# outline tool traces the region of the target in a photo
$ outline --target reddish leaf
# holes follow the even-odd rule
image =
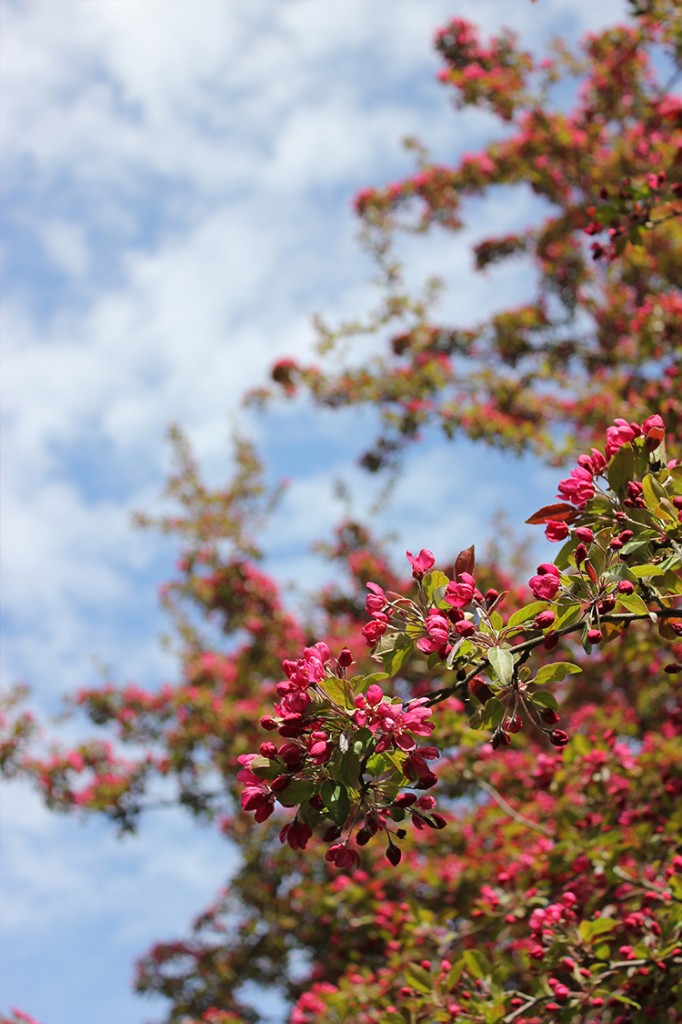
[[[572,522],[578,517],[578,510],[568,503],[557,503],[544,506],[525,521],[528,524],[534,525],[543,524],[553,521],[559,521]]]
[[[458,579],[463,572],[473,575],[475,560],[474,545],[471,545],[470,547],[462,551],[457,555],[454,566],[455,578]]]

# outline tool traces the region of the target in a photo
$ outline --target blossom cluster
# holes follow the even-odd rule
[[[427,698],[414,698],[406,702],[386,697],[375,677],[347,677],[354,660],[351,651],[344,647],[334,660],[326,643],[320,642],[304,649],[302,657],[281,663],[287,678],[276,684],[277,701],[273,713],[260,719],[264,729],[278,732],[284,743],[262,742],[258,754],[240,755],[238,779],[243,785],[240,805],[261,823],[273,814],[277,802],[286,807],[298,806],[297,815],[280,830],[280,840],[296,850],[305,849],[317,826],[329,846],[325,857],[340,868],[348,868],[359,861],[358,849],[380,832],[387,840],[386,855],[390,863],[398,864],[401,853],[395,841],[406,837],[405,829],[392,826],[408,817],[416,829],[444,827],[445,820],[433,811],[436,801],[430,796],[399,790],[405,786],[422,791],[437,783],[428,763],[440,755],[434,746],[418,745],[417,738],[428,737],[433,730]]]
[[[506,595],[491,587],[482,593],[476,583],[474,548],[465,549],[456,557],[452,579],[436,568],[435,554],[426,548],[406,555],[417,592],[414,598],[367,581],[365,640],[385,672],[349,677],[354,655],[344,647],[335,659],[324,641],[305,648],[302,657],[281,663],[287,678],[277,683],[274,713],[260,719],[264,729],[278,732],[284,743],[262,742],[259,754],[241,755],[242,807],[263,822],[274,812],[276,803],[299,809],[281,831],[280,839],[296,850],[305,849],[316,828],[330,844],[326,859],[345,869],[357,863],[357,849],[380,831],[387,839],[386,857],[394,864],[401,858],[395,840],[405,838],[405,828],[391,829],[409,815],[415,828],[441,828],[446,820],[432,811],[436,801],[408,790],[431,788],[437,780],[429,762],[438,757],[438,748],[418,745],[418,740],[433,733],[432,708],[443,699],[460,694],[477,707],[470,720],[475,729],[490,728],[493,749],[510,744],[512,735],[528,724],[544,733],[555,748],[566,747],[570,735],[559,727],[558,702],[546,687],[581,669],[571,661],[549,662],[533,673],[523,666],[533,650],[551,651],[561,636],[581,630],[586,651],[603,642],[607,629],[647,616],[652,589],[657,587],[657,612],[675,636],[682,632],[677,606],[682,484],[676,464],[662,461],[665,427],[662,418],[656,413],[639,425],[619,418],[606,430],[605,453],[594,447],[558,486],[559,503],[542,508],[528,522],[545,524],[548,538],[567,541],[557,561],[542,563],[528,582],[534,601],[505,618],[499,613]],[[426,657],[430,665],[443,664],[456,675],[453,686],[406,700],[386,695],[381,683],[397,675],[410,655]]]

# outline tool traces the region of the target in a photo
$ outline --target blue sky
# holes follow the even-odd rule
[[[570,40],[621,17],[625,2],[490,0],[230,0],[0,0],[1,231],[3,463],[2,467],[3,683],[30,681],[39,707],[52,712],[66,690],[98,681],[101,664],[118,680],[153,685],[175,676],[174,660],[160,647],[156,587],[175,561],[169,543],[129,529],[131,510],[154,507],[169,464],[164,432],[172,420],[185,427],[211,480],[219,480],[229,467],[229,433],[235,425],[258,440],[273,476],[293,479],[267,540],[271,568],[279,578],[322,579],[324,570],[307,550],[341,515],[332,495],[332,475],[345,475],[358,502],[368,501],[368,483],[354,466],[369,416],[314,419],[289,406],[263,418],[238,408],[242,391],[261,382],[271,362],[282,354],[306,359],[312,347],[311,312],[322,312],[332,323],[371,305],[370,268],[358,250],[350,202],[357,188],[399,177],[412,169],[400,139],[415,134],[444,162],[485,142],[493,123],[481,114],[452,115],[446,93],[435,78],[434,30],[454,15],[470,17],[491,31],[511,22],[526,44],[539,50],[555,32]],[[120,843],[104,825],[50,817],[24,787],[3,788],[0,1010],[19,1005],[46,1024],[137,1024],[161,1014],[163,1005],[131,996],[132,960],[154,940],[178,935],[229,874],[232,856],[225,843],[174,814],[152,816],[138,838]],[[429,546],[439,554],[486,539],[493,510],[502,506],[521,515],[552,495],[555,474],[466,446],[432,445],[410,457],[385,522],[396,531],[395,552]],[[442,316],[464,324],[492,307],[520,299],[528,283],[522,263],[489,277],[473,277],[468,246],[474,238],[514,227],[532,213],[531,201],[521,196],[515,204],[502,197],[482,207],[475,231],[411,245],[409,271],[415,282],[436,270],[449,280]],[[468,487],[475,467],[482,482]]]

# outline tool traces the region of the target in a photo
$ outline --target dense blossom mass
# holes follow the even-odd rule
[[[561,469],[556,491],[526,520],[550,541],[545,562],[524,569],[502,532],[487,558],[461,542],[449,552],[430,550],[417,522],[403,564],[395,569],[371,526],[348,517],[324,549],[334,571],[309,615],[293,613],[265,568],[259,538],[273,499],[252,446],[237,441],[234,478],[220,489],[206,486],[186,441],[174,432],[176,464],[168,489],[179,510],[153,524],[180,538],[177,574],[161,591],[178,633],[180,678],[157,688],[111,684],[80,690],[71,701],[96,730],[74,748],[49,742],[16,692],[3,712],[0,762],[7,776],[27,776],[54,810],[107,816],[121,831],[134,831],[149,808],[175,803],[219,830],[241,853],[240,868],[182,939],[160,942],[139,962],[136,988],[168,998],[167,1024],[256,1024],[265,1019],[250,994],[253,984],[282,993],[290,1024],[570,1024],[673,1024],[682,1018],[682,701],[682,345],[682,102],[672,87],[682,65],[682,14],[673,0],[633,0],[630,23],[586,36],[576,54],[559,41],[542,60],[522,50],[511,32],[484,41],[476,26],[456,17],[436,33],[440,82],[459,108],[483,109],[500,121],[499,139],[449,166],[433,165],[420,148],[418,171],[403,181],[360,192],[354,202],[382,280],[382,303],[369,319],[335,331],[320,323],[319,365],[305,367],[284,356],[271,371],[276,391],[333,408],[369,402],[379,410],[380,432],[362,458],[369,471],[391,466],[432,425],[513,450],[529,449]],[[528,188],[546,202],[540,224],[479,242],[473,256],[481,272],[513,258],[530,260],[538,286],[534,300],[461,327],[435,321],[431,294],[410,295],[392,247],[403,231],[456,233],[499,186]],[[385,355],[340,365],[326,354],[369,332],[386,341]],[[2,1021],[30,1024],[29,1014],[13,1009]]]

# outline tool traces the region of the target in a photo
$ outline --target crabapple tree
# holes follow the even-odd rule
[[[73,749],[52,745],[19,700],[6,710],[0,755],[6,775],[28,776],[55,811],[105,815],[122,831],[135,831],[149,808],[171,801],[222,832],[241,852],[240,868],[182,939],[157,943],[138,964],[137,990],[168,997],[168,1024],[255,1024],[263,1018],[249,1000],[247,982],[281,991],[292,1024],[467,1022],[471,1024],[637,1024],[678,1021],[682,1012],[681,704],[682,656],[682,443],[680,369],[682,314],[682,103],[671,87],[682,62],[682,18],[673,0],[637,0],[629,23],[586,37],[575,54],[558,41],[541,61],[521,49],[511,32],[486,41],[472,24],[456,18],[437,31],[442,87],[458,107],[482,108],[500,120],[499,139],[451,165],[433,165],[417,146],[418,170],[402,181],[361,191],[354,204],[382,280],[380,306],[365,319],[333,329],[320,322],[318,365],[302,366],[283,356],[251,403],[306,396],[323,408],[374,405],[381,425],[361,459],[370,472],[391,468],[429,426],[515,451],[528,450],[557,467],[557,488],[527,520],[554,544],[555,556],[522,575],[477,554],[464,537],[452,551],[431,551],[425,536],[396,567],[370,525],[348,518],[325,547],[334,575],[308,615],[292,612],[266,568],[258,538],[273,501],[253,446],[237,441],[235,475],[223,488],[208,488],[182,434],[173,432],[175,466],[167,489],[177,513],[140,522],[177,536],[181,550],[176,576],[162,588],[181,650],[179,678],[158,688],[108,685],[82,689],[71,700],[97,731]],[[515,258],[526,259],[537,293],[531,301],[468,325],[446,325],[435,318],[436,287],[410,295],[396,253],[402,233],[457,233],[478,204],[503,186],[531,190],[544,200],[545,216],[520,232],[481,241],[473,255],[480,272]],[[339,368],[327,355],[370,332],[385,346],[383,354]],[[568,106],[565,82],[578,85]],[[5,1022],[31,1020],[17,1010]]]

